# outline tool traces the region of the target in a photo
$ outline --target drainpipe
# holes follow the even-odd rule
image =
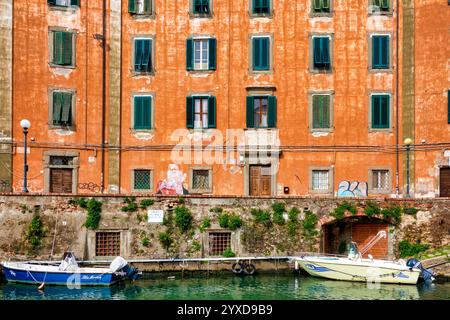
[[[103,15],[102,22],[103,26],[102,35],[102,133],[101,150],[102,148],[101,177],[101,193],[104,193],[105,179],[104,180],[105,172],[105,144],[106,134],[105,130],[106,108],[106,0],[103,0]]]
[[[399,11],[400,9],[399,4],[399,0],[397,0],[396,3],[396,88],[395,92],[396,98],[396,195],[398,199],[400,193],[399,166],[400,159],[399,144],[399,105],[398,101],[399,97],[399,58]]]

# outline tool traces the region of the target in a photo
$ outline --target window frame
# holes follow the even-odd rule
[[[131,192],[136,194],[141,193],[153,193],[154,191],[154,171],[153,167],[134,167],[129,171],[131,172],[130,177],[130,188]],[[135,172],[140,170],[143,171],[149,171],[150,175],[149,180],[150,184],[150,188],[148,189],[136,189],[135,186]]]
[[[210,51],[209,38],[202,38],[196,37],[198,38],[192,38],[193,44],[193,71],[199,71],[203,72],[205,71],[209,71],[209,67],[210,59],[209,60]],[[201,68],[195,67],[199,65],[196,63],[195,55],[196,51],[196,43],[200,43],[200,61],[199,66],[203,66],[205,63],[205,68],[199,67]],[[207,45],[206,56],[206,62],[203,62],[203,55],[204,43],[208,44]]]
[[[50,130],[55,130],[57,129],[71,131],[76,131],[76,100],[77,100],[76,96],[77,92],[76,89],[55,87],[50,87],[48,90],[48,126]],[[53,97],[55,92],[69,93],[72,95],[71,116],[71,126],[58,125],[53,124],[53,111],[54,106],[53,102]]]
[[[371,92],[369,95],[369,106],[368,110],[369,112],[368,116],[369,133],[372,132],[392,132],[393,128],[393,111],[394,113],[393,94],[390,92]],[[389,100],[389,114],[388,112],[389,120],[389,126],[384,128],[376,128],[372,126],[373,122],[372,116],[373,114],[373,96],[387,96],[389,97],[388,102]]]
[[[378,11],[370,10],[376,7],[372,4],[374,0],[368,0],[367,3],[367,11],[369,16],[393,16],[395,1],[389,0],[389,9],[386,11]]]
[[[215,255],[211,254],[210,240],[211,234],[228,234],[230,238],[230,242],[229,242],[231,250],[236,253],[236,246],[234,234],[236,233],[232,231],[227,229],[208,229],[204,234],[203,238],[206,245],[204,249],[205,249],[205,252],[208,257],[219,257],[223,256],[223,252],[220,254]]]
[[[147,19],[155,19],[156,15],[155,4],[155,0],[150,0],[150,3],[151,9],[149,13],[134,13],[129,11],[129,2],[130,0],[127,1],[128,9],[127,7],[127,12],[132,18],[136,20]],[[138,0],[133,0],[136,1]]]
[[[374,33],[369,33],[367,34],[368,48],[368,68],[370,73],[392,73],[393,71],[393,54],[394,50],[393,45],[393,34],[389,32],[372,32]],[[389,63],[388,68],[374,68],[373,63],[373,37],[375,36],[388,36],[389,40],[388,45],[389,43],[389,50],[388,55]]]
[[[274,71],[274,55],[273,48],[274,44],[273,35],[272,33],[262,33],[258,34],[251,34],[249,37],[249,73],[252,74],[272,74]],[[253,39],[256,38],[268,38],[269,40],[269,51],[268,58],[269,68],[267,69],[256,69],[254,68],[253,49]]]
[[[334,191],[334,172],[333,167],[329,166],[312,166],[314,167],[309,167],[309,191],[311,194],[324,195],[332,195]],[[314,179],[313,172],[316,171],[328,171],[328,189],[318,190],[314,189],[313,186],[313,177]]]
[[[140,76],[144,76],[150,77],[155,76],[156,72],[155,48],[155,42],[156,36],[154,35],[134,35],[133,37],[132,35],[131,54],[132,54],[131,61],[131,73],[132,77]],[[151,71],[136,71],[135,68],[135,52],[136,40],[150,40],[151,42],[151,58],[152,60]]]
[[[371,194],[390,194],[392,191],[392,172],[391,168],[387,167],[370,167],[368,171],[369,180],[368,187],[368,192]],[[387,171],[388,173],[388,184],[386,188],[387,189],[376,189],[374,185],[373,184],[373,179],[374,171]]]
[[[48,65],[52,68],[75,69],[76,69],[76,55],[77,47],[76,49],[77,30],[65,28],[57,27],[49,27],[48,30]],[[54,32],[61,32],[70,33],[72,36],[72,50],[71,65],[60,65],[54,63]]]
[[[212,96],[202,95],[194,95],[192,96],[191,96],[193,100],[193,118],[194,126],[193,130],[207,130],[209,125],[209,98]],[[196,123],[195,118],[196,114],[198,114],[195,109],[195,104],[196,100],[200,100],[200,111],[202,127],[196,127]],[[206,128],[204,123],[203,122],[203,117],[201,117],[205,114],[203,111],[203,101],[206,101],[207,110],[206,115],[207,119]]]
[[[94,257],[97,258],[106,257],[104,258],[110,257],[114,257],[118,255],[107,256],[103,255],[97,255],[97,234],[118,234],[119,242],[119,255],[122,255],[123,249],[122,241],[123,239],[123,235],[121,231],[122,230],[96,230],[93,235],[94,245]]]
[[[64,5],[52,4],[47,1],[47,4],[50,9],[50,10],[54,10],[71,11],[75,11],[81,7],[80,0],[78,1],[78,5],[74,5],[70,4],[68,5]],[[68,1],[71,2],[70,0]]]
[[[272,19],[274,15],[274,5],[273,0],[268,0],[269,2],[269,13],[256,13],[254,12],[253,1],[255,0],[248,0],[249,9],[248,14],[249,12],[249,17],[254,19],[255,18],[268,18]]]
[[[334,72],[334,34],[332,33],[310,33],[309,36],[309,72],[313,74],[333,74]],[[325,38],[325,37],[329,38],[330,69],[319,69],[314,67],[314,39],[317,38]]]
[[[211,34],[201,35],[196,34],[194,35],[189,35],[186,40],[186,72],[196,74],[212,73],[217,71],[218,65],[218,41],[216,36]],[[195,41],[208,41],[208,49],[207,53],[208,65],[206,69],[195,69]],[[188,48],[187,41],[192,41],[191,56],[192,54],[192,68],[188,68],[187,62],[187,58]],[[215,49],[214,47],[215,53],[214,60],[210,58],[212,54],[211,51],[211,44],[213,41],[215,44]],[[211,66],[211,62],[214,62],[214,66]]]
[[[133,132],[153,132],[155,129],[155,98],[154,100],[155,93],[153,92],[135,92],[131,95],[130,126],[130,130]],[[149,129],[144,128],[144,129],[135,128],[135,98],[138,97],[150,97],[151,102],[150,109],[150,115],[151,117],[150,122],[151,128]]]
[[[193,166],[189,167],[189,193],[192,194],[205,194],[212,193],[213,191],[213,180],[212,182],[213,176],[213,170],[212,166]],[[200,189],[194,188],[193,183],[194,171],[208,171],[209,176],[208,177],[208,188],[206,189]]]
[[[329,0],[330,2],[330,8],[329,12],[316,12],[314,9],[314,0],[311,0],[310,3],[310,8],[311,6],[310,12],[310,16],[311,18],[320,17],[332,17],[334,12],[334,2],[333,0]]]
[[[334,132],[334,97],[335,93],[333,89],[328,91],[309,91],[308,97],[309,101],[308,106],[309,106],[308,111],[309,117],[309,130],[311,133],[320,132]],[[330,101],[329,102],[329,128],[314,128],[314,95],[325,96],[329,96]]]
[[[209,12],[207,13],[199,13],[195,12],[195,1],[197,0],[189,0],[189,15],[191,19],[202,18],[212,18],[214,15],[214,5],[213,0],[208,0],[209,4]]]

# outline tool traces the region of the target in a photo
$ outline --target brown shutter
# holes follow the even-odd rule
[[[440,197],[450,197],[450,168],[441,168],[440,173]]]
[[[72,193],[72,176],[73,170],[71,169],[51,169],[50,172],[50,193]]]

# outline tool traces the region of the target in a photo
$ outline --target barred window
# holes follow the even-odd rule
[[[315,190],[328,190],[329,188],[329,171],[327,170],[313,170],[312,173],[312,189]]]
[[[382,191],[388,191],[389,189],[390,181],[389,170],[372,170],[372,188],[373,190]]]
[[[231,233],[209,233],[209,254],[210,256],[214,256],[223,255],[224,251],[228,249],[231,249]]]
[[[96,247],[95,251],[97,256],[120,256],[120,232],[96,232]]]
[[[209,175],[209,170],[193,170],[192,175],[192,189],[199,190],[207,190],[210,188]]]
[[[50,165],[59,166],[68,166],[73,165],[73,157],[59,156],[50,156]]]
[[[134,170],[134,183],[133,188],[136,190],[150,190],[151,188],[151,170],[143,170],[139,169],[141,170]]]

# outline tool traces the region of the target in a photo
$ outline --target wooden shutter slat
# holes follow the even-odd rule
[[[269,70],[270,68],[270,39],[266,37],[262,38],[261,39],[261,69],[265,70]]]
[[[142,98],[140,97],[135,97],[134,100],[134,129],[141,129],[142,127]]]
[[[73,40],[74,34],[67,32],[63,32],[63,51],[62,64],[65,65],[72,65],[73,47]]]
[[[61,120],[61,114],[63,101],[62,100],[62,93],[60,92],[53,92],[53,124],[59,124]]]
[[[254,97],[250,96],[249,95],[246,99],[246,124],[247,128],[253,128],[255,127],[254,122]]]
[[[194,61],[193,60],[194,56],[193,49],[194,51],[193,39],[187,39],[186,46],[186,68],[188,71],[193,70],[194,65]]]
[[[128,9],[129,13],[137,14],[135,13],[137,13],[137,9],[136,0],[129,0],[129,4]]]
[[[193,97],[186,97],[186,127],[190,129],[193,129],[194,127],[194,101]]]
[[[67,123],[65,124],[70,124],[68,123],[70,119],[72,100],[72,94],[68,93],[64,93],[62,94],[63,102],[62,113],[61,117],[61,121]]]
[[[142,128],[147,129],[151,129],[151,97],[143,97],[142,108]]]
[[[217,118],[216,111],[216,97],[212,96],[208,98],[208,128],[216,128],[216,116]]]
[[[209,70],[216,70],[217,53],[215,52],[217,51],[216,46],[216,40],[215,38],[211,38],[210,40],[209,38]]]

